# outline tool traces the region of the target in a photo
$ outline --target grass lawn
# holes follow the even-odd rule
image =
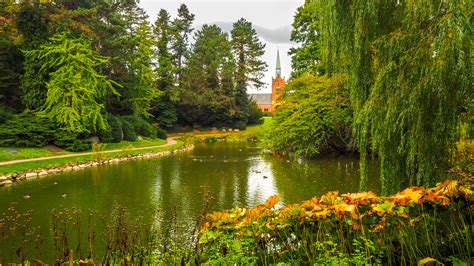
[[[5,161],[34,158],[52,156],[67,154],[73,154],[74,152],[63,151],[59,152],[52,152],[47,150],[43,148],[18,148],[0,147],[0,162]],[[123,141],[119,143],[107,143],[100,149],[101,151],[121,149],[125,149],[139,147],[155,146],[165,144],[167,140],[157,139],[143,139],[135,142]]]
[[[104,144],[104,148],[100,150],[109,150],[124,149],[134,147],[132,148],[153,146],[162,145],[166,143],[166,140],[158,139],[144,139],[133,142],[127,141],[123,141],[119,143],[106,143]]]
[[[16,148],[0,147],[0,161],[8,161],[13,160],[33,158],[51,156],[57,155],[70,154],[71,152],[64,151],[60,152],[52,152],[47,150],[43,148]]]
[[[246,130],[242,131],[245,133],[252,134],[264,133],[262,132],[268,131],[269,128],[273,122],[273,117],[263,117],[264,121],[263,124],[251,126],[247,127]]]
[[[78,157],[61,158],[39,161],[21,163],[9,165],[0,166],[0,175],[4,175],[21,172],[34,169],[41,169],[48,168],[57,167],[68,164],[75,163],[79,163],[86,162],[98,157],[102,159],[110,158],[123,157],[130,155],[135,155],[152,152],[157,152],[176,149],[183,146],[183,142],[177,139],[177,143],[173,145],[164,147],[159,147],[142,150],[132,151],[123,151],[104,154],[90,155],[76,156]]]

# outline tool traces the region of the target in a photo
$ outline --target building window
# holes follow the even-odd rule
[[[268,112],[270,110],[268,108],[264,108],[264,112]]]

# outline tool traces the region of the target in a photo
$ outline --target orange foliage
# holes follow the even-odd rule
[[[409,212],[417,215],[425,209],[424,204],[435,205],[442,207],[457,199],[464,199],[472,203],[473,199],[474,178],[468,178],[463,180],[453,181],[447,180],[430,189],[415,187],[408,188],[390,197],[378,197],[372,192],[351,193],[338,196],[338,192],[329,192],[320,198],[316,197],[298,204],[293,204],[274,209],[280,198],[279,194],[272,196],[263,204],[259,204],[255,208],[247,209],[236,208],[220,212],[213,212],[207,216],[207,222],[202,225],[200,233],[204,235],[211,232],[235,232],[239,235],[250,235],[266,238],[288,228],[303,225],[316,226],[318,221],[328,220],[333,221],[340,221],[347,224],[354,230],[359,230],[363,225],[376,233],[391,225],[412,226],[418,222],[417,218],[410,217]],[[368,219],[372,222],[367,223]]]

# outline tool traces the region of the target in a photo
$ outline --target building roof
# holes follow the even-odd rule
[[[281,65],[280,60],[279,49],[277,49],[277,54],[276,69],[276,76],[282,75],[281,74]]]
[[[269,94],[249,94],[249,98],[253,99],[256,101],[257,105],[271,105],[272,103],[272,95],[271,93]]]

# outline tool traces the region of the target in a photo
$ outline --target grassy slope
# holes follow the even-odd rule
[[[153,148],[143,150],[131,151],[127,151],[125,148],[123,151],[110,153],[106,154],[90,155],[86,155],[74,157],[53,159],[49,160],[29,162],[0,166],[0,175],[4,175],[9,174],[27,171],[27,170],[48,168],[61,166],[64,165],[76,163],[86,162],[98,157],[103,158],[109,158],[122,157],[130,155],[134,155],[152,152],[156,152],[177,149],[183,145],[182,141],[177,140],[176,144],[170,146]]]
[[[71,153],[66,151],[62,152],[52,152],[42,148],[16,148],[0,147],[0,161],[7,161],[21,159],[26,159],[31,158],[51,156],[58,155],[68,154]]]
[[[74,154],[74,152],[63,151],[61,152],[52,152],[47,150],[43,148],[16,148],[0,147],[0,161],[9,161],[13,160],[34,158],[52,156],[67,154]],[[105,144],[100,150],[102,151],[119,149],[123,149],[133,147],[143,147],[161,145],[166,143],[166,141],[161,139],[144,139],[136,142],[123,141],[119,143],[109,143]],[[15,151],[17,153],[12,154],[11,151]]]
[[[273,121],[273,118],[271,117],[264,117],[264,123],[260,125],[252,126],[247,127],[247,128],[244,132],[248,134],[257,134],[262,133],[268,130]]]
[[[271,125],[273,121],[271,117],[264,117],[264,123],[259,125],[250,126],[246,128],[247,129],[242,131],[236,132],[220,132],[216,134],[192,134],[199,139],[205,141],[209,139],[216,138],[220,138],[224,137],[227,142],[235,142],[246,141],[253,138],[257,139],[261,139],[264,134],[269,131]]]

